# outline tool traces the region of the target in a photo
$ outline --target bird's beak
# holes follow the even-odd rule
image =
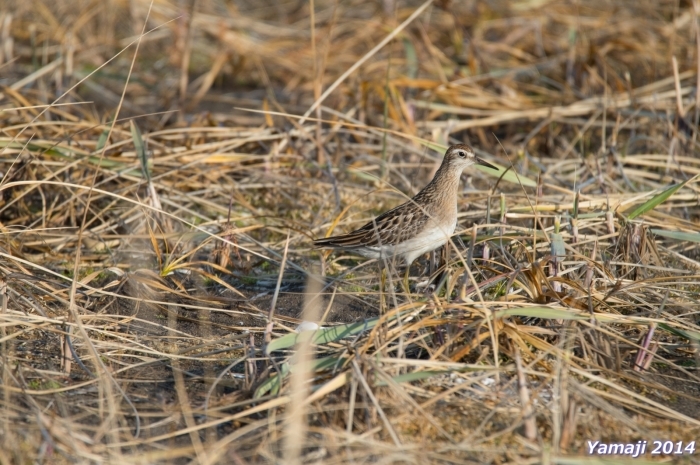
[[[475,157],[476,163],[477,164],[496,170],[498,170],[499,169],[495,166],[478,157]]]

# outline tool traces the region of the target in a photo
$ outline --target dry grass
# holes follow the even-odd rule
[[[380,463],[585,462],[586,442],[696,441],[700,430],[700,307],[698,90],[699,4],[683,2],[523,2],[293,1],[270,7],[255,2],[171,1],[54,2],[40,1],[0,5],[0,164],[2,392],[0,396],[1,463]],[[412,270],[413,293],[380,292],[375,265],[359,258],[311,250],[311,238],[348,230],[417,191],[431,177],[446,144],[468,142],[502,168],[500,177],[473,169],[465,177],[458,234],[444,255],[420,261]],[[328,328],[294,338],[304,314]],[[673,460],[697,461],[697,453]]]

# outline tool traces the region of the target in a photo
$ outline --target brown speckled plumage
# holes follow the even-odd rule
[[[315,247],[348,250],[369,258],[389,258],[399,256],[409,265],[417,257],[446,243],[456,228],[457,218],[457,201],[460,175],[465,168],[475,163],[497,169],[476,156],[472,148],[466,145],[454,145],[448,148],[442,163],[431,182],[410,200],[382,214],[362,227],[347,234],[314,240]]]

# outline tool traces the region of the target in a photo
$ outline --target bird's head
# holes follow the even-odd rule
[[[497,170],[498,168],[488,163],[476,155],[474,149],[468,145],[460,144],[449,146],[445,156],[445,162],[454,167],[463,169],[474,164],[478,164]]]

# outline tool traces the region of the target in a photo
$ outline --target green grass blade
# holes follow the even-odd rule
[[[551,233],[550,236],[551,243],[550,248],[552,256],[558,257],[559,260],[563,260],[566,256],[565,242],[561,233]]]
[[[418,74],[419,67],[417,54],[415,48],[412,43],[408,38],[404,38],[402,42],[403,42],[406,64],[406,76],[412,79],[416,78]]]
[[[416,371],[398,375],[391,378],[395,383],[404,383],[424,380],[433,377],[453,373],[461,373],[478,371],[482,371],[487,368],[485,367],[464,366],[466,367],[461,368],[442,370],[434,370]],[[386,380],[380,379],[376,381],[376,386],[384,386],[388,384]]]
[[[448,374],[456,370],[431,370],[427,371],[417,371],[403,374],[390,378],[397,383],[404,383],[424,380],[432,377],[441,375]],[[374,383],[378,386],[384,386],[389,385],[387,381],[380,379]]]
[[[682,337],[691,341],[695,343],[700,343],[700,332],[686,329],[682,330],[678,328],[673,327],[665,323],[659,323],[659,328],[664,329],[678,336]]]
[[[148,163],[147,153],[144,141],[141,132],[135,122],[131,119],[130,124],[131,133],[135,148],[136,155],[140,162],[142,171],[147,181],[150,182],[151,178],[151,175]]]
[[[507,316],[516,316],[531,317],[545,319],[579,320],[585,320],[591,317],[584,315],[576,311],[546,307],[524,307],[522,308],[513,308],[504,310],[500,310],[494,313],[494,317],[497,318]]]
[[[287,361],[279,366],[279,372],[272,376],[271,376],[259,386],[256,390],[254,394],[254,398],[259,398],[264,396],[269,392],[273,394],[277,394],[278,393],[282,383],[282,380],[289,374],[290,370],[290,366]]]
[[[305,337],[309,333],[315,333],[312,340],[312,344],[327,344],[372,328],[377,324],[379,318],[374,318],[366,321],[340,325],[313,331],[305,331],[301,333],[291,333],[271,341],[265,349],[265,353],[269,355],[274,351],[286,349],[293,347],[299,341],[301,337]]]
[[[78,158],[82,158],[88,162],[106,169],[123,169],[127,164],[118,161],[107,159],[101,159],[97,156],[89,156],[88,153],[77,148],[61,146],[48,142],[31,142],[27,144],[16,142],[12,142],[0,139],[0,149],[5,149],[26,150],[32,153],[36,153],[65,160]],[[134,172],[129,174],[140,177],[142,173]]]
[[[104,129],[100,135],[100,136],[96,145],[95,152],[97,154],[99,154],[105,146],[107,142],[110,131],[110,127],[109,126]]]
[[[372,174],[359,170],[352,168],[348,168],[348,172],[358,177],[358,178],[366,181],[375,182],[379,179],[378,177]]]
[[[517,174],[513,169],[506,171],[507,169],[489,159],[489,163],[497,167],[499,171],[479,165],[475,165],[476,169],[497,178],[502,176],[502,180],[515,184],[521,184],[526,187],[536,187],[537,182],[521,174]]]
[[[254,397],[259,398],[264,396],[268,393],[275,395],[278,393],[283,381],[290,373],[295,371],[296,365],[286,362],[280,365],[279,372],[271,376],[256,389]],[[312,360],[311,372],[314,373],[343,366],[347,360],[347,357],[342,357],[331,356]]]
[[[669,187],[663,191],[656,195],[646,202],[640,206],[636,208],[633,212],[628,215],[627,219],[631,220],[650,211],[660,204],[666,200],[676,192],[688,182],[687,180],[683,182],[675,184]]]
[[[700,243],[700,233],[693,233],[678,231],[668,231],[660,229],[651,229],[651,232],[656,235],[676,240]]]

